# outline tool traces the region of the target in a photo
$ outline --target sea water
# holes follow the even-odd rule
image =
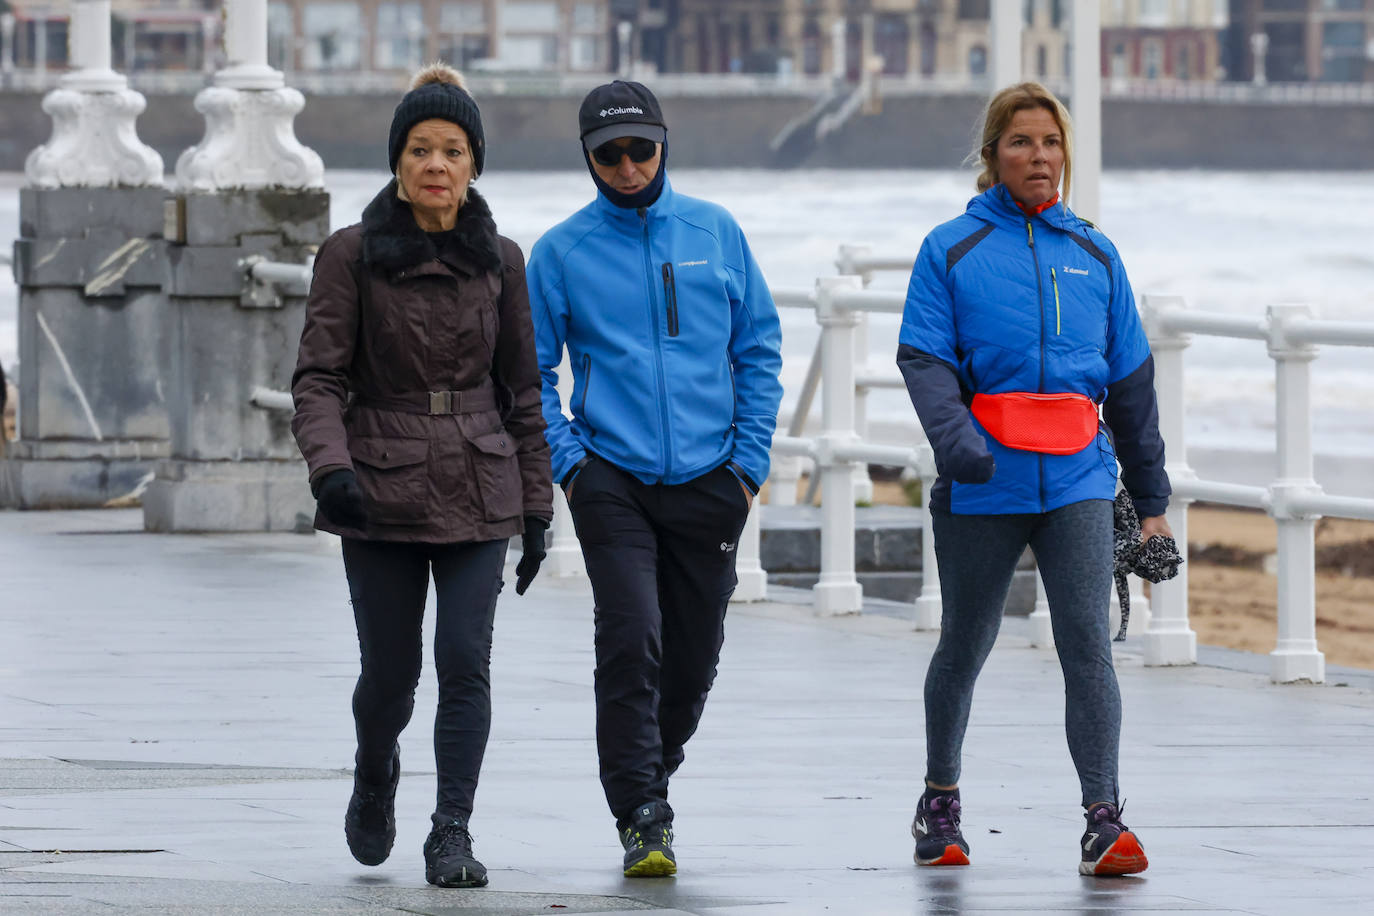
[[[1117,245],[1136,293],[1181,295],[1190,308],[1261,318],[1270,304],[1305,303],[1321,318],[1374,321],[1374,173],[1258,173],[1195,171],[1111,171],[1102,176],[1100,227]],[[936,225],[960,213],[973,193],[973,174],[967,171],[869,170],[683,170],[670,172],[676,190],[718,202],[736,214],[770,286],[809,289],[818,276],[833,275],[839,245],[865,242],[878,254],[914,257],[924,236]],[[1189,446],[1273,450],[1274,372],[1263,342],[1195,336],[1186,354],[1187,437]],[[1323,347],[1312,369],[1314,444],[1318,452],[1345,455],[1374,455],[1374,352],[1357,347]],[[527,251],[542,232],[590,200],[594,189],[586,170],[559,172],[488,172],[476,184],[491,206],[500,229]],[[783,311],[785,413],[801,385],[819,331],[813,315],[803,310]],[[390,176],[381,171],[331,171],[327,177],[333,228],[351,224]],[[0,365],[16,369],[16,290],[8,275],[0,272]],[[892,429],[915,423],[911,405],[902,390],[877,390],[869,398],[869,418]],[[0,250],[8,251],[18,231],[18,192],[23,176],[0,172]],[[899,316],[878,314],[870,318],[871,363],[892,371]],[[903,291],[908,278],[904,272],[877,273],[873,288]]]

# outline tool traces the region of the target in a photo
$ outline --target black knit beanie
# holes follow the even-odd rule
[[[423,69],[413,79],[411,88],[396,107],[391,125],[388,150],[390,170],[395,174],[403,146],[410,130],[417,123],[432,118],[447,120],[460,126],[467,133],[474,167],[474,177],[482,172],[485,158],[485,144],[479,109],[472,97],[465,91],[461,73],[444,64],[438,62]]]

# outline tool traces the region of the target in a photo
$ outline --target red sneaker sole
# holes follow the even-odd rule
[[[966,866],[970,864],[968,856],[959,845],[948,845],[940,857],[930,860],[916,860],[917,864],[923,866]]]
[[[1087,875],[1107,876],[1134,874],[1145,871],[1148,867],[1148,860],[1139,842],[1132,832],[1122,833],[1096,863],[1082,862],[1080,866],[1080,873]]]

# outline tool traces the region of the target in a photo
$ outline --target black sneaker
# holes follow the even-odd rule
[[[424,855],[426,866],[426,879],[429,883],[440,887],[457,888],[470,888],[487,886],[488,881],[486,868],[473,856],[472,839],[465,822],[451,816],[434,814],[431,819],[434,825],[424,845]]]
[[[927,789],[920,799],[917,812],[911,828],[916,844],[913,858],[916,864],[924,866],[969,865],[969,847],[960,830],[961,807],[958,788],[947,792]]]
[[[630,817],[629,823],[620,830],[620,839],[625,851],[623,862],[623,874],[627,877],[652,877],[671,876],[676,873],[676,862],[672,846],[673,834],[672,830],[673,812],[666,802],[654,801],[640,805]]]
[[[355,768],[354,785],[345,816],[345,835],[351,853],[359,863],[370,866],[380,865],[388,858],[395,840],[396,830],[394,811],[395,799],[400,774],[399,747],[393,753],[390,782],[380,785],[365,784]]]
[[[1119,807],[1111,803],[1100,803],[1093,806],[1084,814],[1088,826],[1080,843],[1081,850],[1080,875],[1127,875],[1146,871],[1148,860],[1138,839],[1120,820],[1124,804]]]

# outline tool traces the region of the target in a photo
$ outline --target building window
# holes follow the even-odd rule
[[[1163,28],[1169,26],[1170,14],[1170,0],[1140,0],[1139,13],[1139,25],[1143,27]]]
[[[304,58],[303,64],[306,69],[321,70],[338,70],[359,69],[361,65],[361,46],[362,24],[360,7],[353,3],[333,2],[307,4],[303,11]]]
[[[1043,45],[1039,45],[1036,52],[1037,70],[1038,75],[1043,78],[1047,76],[1048,56],[1047,48]]]
[[[1147,79],[1159,79],[1163,67],[1163,51],[1161,43],[1156,39],[1148,39],[1143,42],[1142,53],[1142,76]]]
[[[974,76],[982,76],[987,74],[987,53],[986,48],[980,45],[976,45],[971,47],[968,53],[968,65],[970,74]]]
[[[294,30],[292,10],[285,2],[270,2],[268,6],[268,64],[277,70],[288,70],[294,68],[293,52]]]
[[[472,67],[475,62],[490,57],[490,41],[484,0],[462,0],[462,2],[444,2],[439,9],[439,27],[437,52],[440,59],[462,70]]]
[[[1322,27],[1321,76],[1322,81],[1345,82],[1360,82],[1363,78],[1365,55],[1365,27],[1359,21],[1348,22],[1326,22]]]
[[[572,6],[572,34],[569,41],[569,57],[568,66],[570,70],[597,71],[606,69],[607,60],[605,6],[592,2],[577,2]]]
[[[558,62],[559,12],[557,3],[540,0],[509,0],[505,3],[502,21],[505,33],[502,38],[500,56],[503,63],[516,69],[541,70],[556,68]]]
[[[1176,52],[1175,69],[1174,76],[1180,80],[1188,80],[1192,78],[1191,58],[1192,58],[1190,45],[1186,43],[1182,43],[1177,48]]]
[[[375,56],[373,66],[378,69],[397,69],[414,70],[422,63],[424,27],[422,6],[418,3],[384,3],[378,6]]]
[[[990,0],[959,0],[958,7],[958,17],[962,20],[990,20]]]

